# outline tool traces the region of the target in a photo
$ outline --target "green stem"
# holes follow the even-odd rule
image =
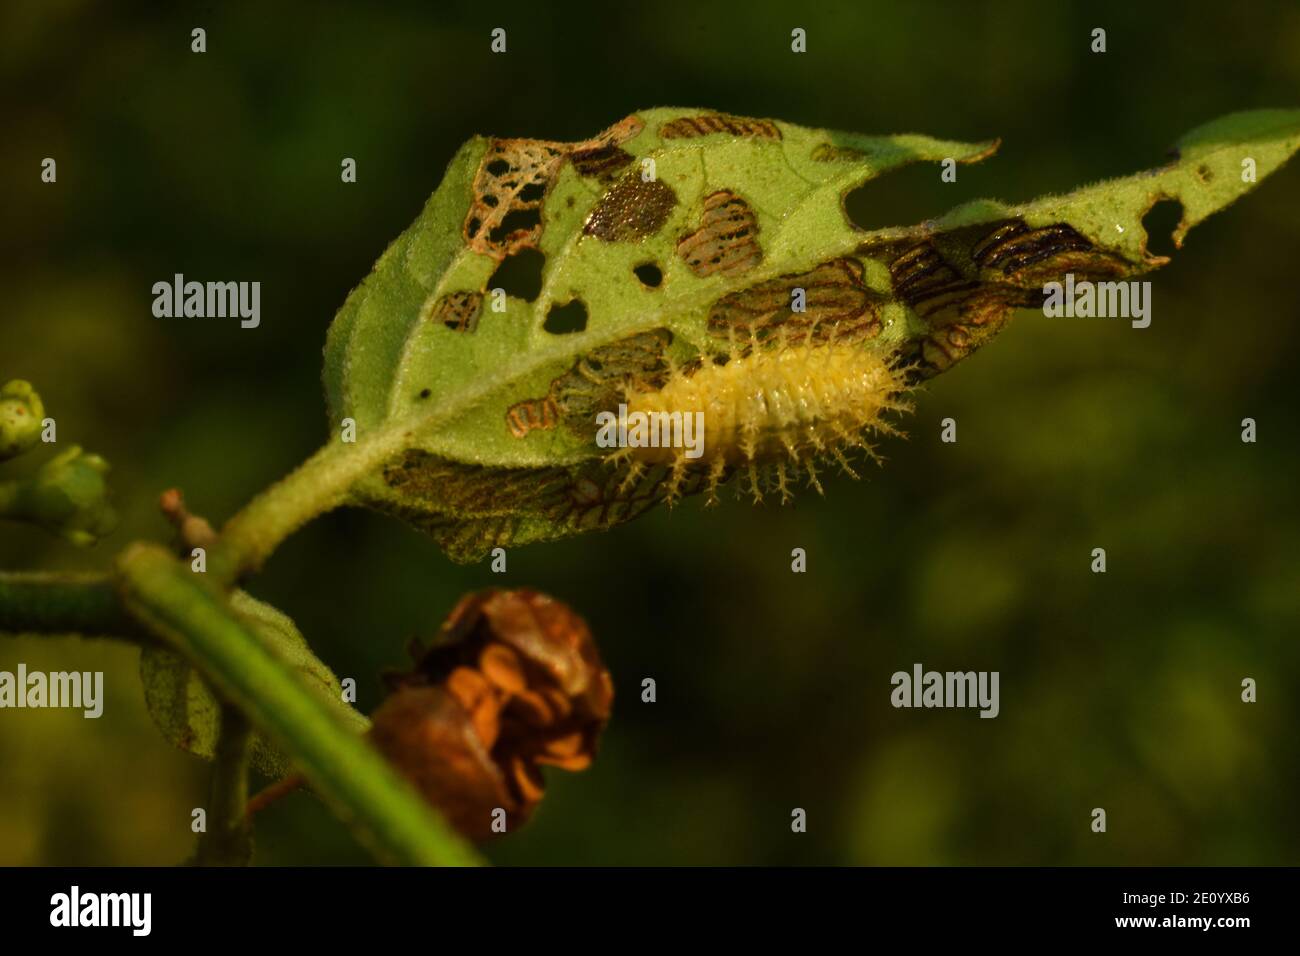
[[[248,799],[248,776],[253,738],[252,726],[238,709],[229,705],[222,705],[220,731],[215,749],[210,796],[207,812],[207,828],[200,838],[196,861],[199,866],[244,866],[252,862],[252,830],[245,811]]]
[[[353,485],[413,443],[417,434],[424,433],[458,416],[492,391],[491,383],[468,388],[439,407],[415,413],[390,422],[349,444],[337,439],[322,447],[290,474],[258,495],[227,522],[208,555],[208,572],[227,586],[258,568],[283,540],[314,518],[344,504]]]
[[[340,442],[325,445],[287,476],[258,495],[226,523],[208,556],[209,573],[224,583],[230,584],[247,573],[257,570],[279,543],[313,518],[344,504],[348,488],[380,461],[387,449],[376,445],[348,444]]]
[[[199,577],[157,545],[135,544],[118,558],[119,588],[128,610],[197,665],[224,698],[239,708],[264,733],[294,757],[305,777],[344,821],[356,827],[365,842],[385,860],[412,865],[469,865],[479,862],[476,854],[426,805],[411,785],[402,777],[253,632],[232,613],[209,575]]]
[[[39,634],[112,637],[139,643],[155,643],[153,638],[122,610],[111,578],[105,574],[0,572],[0,634]]]

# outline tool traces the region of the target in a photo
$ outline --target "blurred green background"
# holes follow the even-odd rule
[[[590,622],[617,683],[616,713],[591,771],[550,774],[549,794],[531,826],[487,848],[494,862],[518,864],[1277,864],[1298,862],[1297,595],[1300,580],[1297,397],[1300,166],[1294,164],[1194,231],[1172,264],[1155,275],[1152,327],[1023,313],[993,346],[930,384],[885,468],[792,505],[665,508],[611,533],[511,551],[508,576],[451,564],[418,532],[368,512],[334,513],[289,540],[251,590],[288,612],[338,675],[357,677],[364,711],[378,702],[380,669],[401,664],[407,639],[430,634],[461,592],[486,585],[534,585],[574,605]],[[1300,104],[1300,5],[746,3],[729,10],[687,0],[560,9],[549,4],[193,4],[166,11],[69,1],[6,3],[0,22],[5,132],[0,142],[4,215],[0,379],[27,377],[41,390],[64,443],[80,442],[110,459],[124,525],[88,553],[19,526],[0,526],[0,567],[100,568],[134,537],[165,537],[156,495],[175,484],[198,512],[221,520],[325,440],[319,354],[332,313],[433,191],[453,150],[473,133],[579,140],[639,107],[684,104],[872,133],[914,131],[955,139],[1003,138],[1002,154],[942,185],[935,167],[897,173],[865,189],[856,206],[871,226],[912,223],[982,194],[1016,201],[1157,165],[1180,133],[1228,111]],[[109,700],[98,722],[64,711],[0,711],[0,864],[170,864],[190,853],[189,809],[205,803],[206,766],[164,743],[148,720],[129,647],[32,639],[0,642],[0,669],[104,669]],[[313,798],[298,794],[267,812],[258,829],[258,863],[352,863],[368,857]],[[1001,671],[1001,716],[890,708],[890,674],[912,666]],[[262,324],[153,318],[151,284],[174,275],[262,281]],[[44,156],[58,159],[58,185],[38,182]],[[959,443],[940,444],[939,421],[957,418]],[[342,157],[357,158],[359,183],[339,183]],[[1089,573],[1091,548],[1107,548],[1108,574]],[[489,31],[507,28],[508,54],[489,53]],[[790,573],[791,548],[808,549],[808,573]],[[1259,420],[1258,444],[1239,441],[1244,416]],[[189,53],[192,27],[207,29],[208,53]],[[808,810],[808,833],[790,833],[791,808]],[[808,30],[808,54],[789,52],[794,26]],[[1259,703],[1239,701],[1244,676],[1259,681]],[[658,703],[639,702],[642,678],[657,679]],[[1108,52],[1088,52],[1095,26],[1108,30]],[[1096,806],[1109,812],[1105,836],[1088,829]]]

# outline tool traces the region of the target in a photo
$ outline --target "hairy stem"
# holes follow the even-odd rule
[[[400,449],[406,430],[387,429],[368,441],[349,444],[334,442],[321,448],[290,474],[261,493],[227,522],[209,556],[209,571],[228,585],[249,572],[256,571],[282,541],[310,520],[343,504],[351,486],[385,459]]]
[[[439,407],[394,420],[349,444],[337,439],[322,447],[290,474],[258,495],[226,523],[208,557],[209,574],[228,586],[247,573],[256,571],[283,540],[314,518],[346,503],[350,487],[413,443],[416,435],[454,419],[492,391],[495,383],[489,382],[466,389],[451,397]]]
[[[111,578],[105,574],[0,572],[0,634],[78,635],[115,638],[137,643],[154,643],[152,636],[122,610]]]
[[[264,733],[293,757],[305,777],[332,807],[382,859],[414,865],[470,865],[479,861],[476,855],[362,737],[319,697],[264,641],[233,614],[220,591],[157,545],[135,544],[118,557],[118,586],[129,611],[201,669],[222,697],[241,710]]]
[[[237,708],[228,704],[221,707],[220,731],[215,750],[206,830],[200,838],[196,859],[198,866],[241,866],[250,864],[253,850],[251,826],[246,815],[248,796],[248,775],[254,733],[251,724]]]

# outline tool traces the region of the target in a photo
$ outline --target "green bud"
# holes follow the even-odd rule
[[[44,408],[39,396],[27,381],[15,379],[0,388],[0,461],[14,457],[30,449],[39,440],[44,414]]]
[[[79,546],[91,545],[115,528],[117,517],[109,501],[110,493],[104,477],[110,467],[103,458],[94,454],[84,454],[79,446],[73,446],[43,465],[31,478],[13,483],[6,516],[35,523]]]

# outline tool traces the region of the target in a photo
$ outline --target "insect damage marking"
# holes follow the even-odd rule
[[[1094,245],[1070,226],[1061,223],[1032,230],[1021,220],[1014,220],[999,226],[974,246],[971,253],[973,262],[981,269],[999,269],[1008,276],[1063,253],[1093,250]]]
[[[716,133],[724,133],[735,136],[753,137],[780,140],[782,135],[778,127],[770,120],[741,117],[723,113],[710,113],[689,117],[683,117],[664,123],[659,130],[661,140],[693,138]]]
[[[464,222],[463,234],[469,249],[500,260],[523,248],[536,247],[542,231],[541,210],[544,200],[565,160],[572,158],[579,172],[585,175],[607,173],[619,146],[637,135],[644,127],[643,120],[632,114],[592,139],[576,143],[567,143],[520,138],[491,140],[477,170],[472,188],[472,200]]]
[[[813,329],[816,338],[824,334],[818,330],[834,327],[838,337],[871,338],[881,330],[880,312],[882,297],[868,289],[863,280],[863,265],[855,259],[838,258],[822,263],[808,272],[790,274],[762,282],[722,297],[711,308],[707,323],[710,333],[723,337],[759,335],[779,326],[795,329]],[[796,288],[804,289],[806,310],[802,313],[792,312],[792,290]]]
[[[556,426],[558,414],[554,400],[547,396],[540,399],[529,400],[512,405],[507,411],[506,418],[507,424],[513,436],[521,439],[534,429],[548,430]]]
[[[618,399],[631,381],[649,387],[661,382],[666,371],[665,350],[673,337],[667,329],[658,329],[635,335],[596,349],[578,358],[572,367],[552,381],[545,396],[525,400],[509,407],[506,416],[507,426],[515,438],[522,438],[535,429],[549,430],[562,422],[575,433],[586,437],[588,426],[596,413]]]
[[[869,155],[865,150],[852,147],[839,146],[829,143],[822,143],[815,147],[810,157],[816,162],[862,161]]]
[[[1009,282],[980,280],[979,267],[965,251],[970,240],[964,233],[939,235],[919,242],[894,243],[861,252],[881,254],[887,262],[895,295],[927,322],[927,331],[916,344],[914,357],[920,376],[928,376],[950,367],[996,334],[1013,308],[1034,303],[1036,294]],[[953,259],[966,261],[961,266]]]
[[[421,319],[425,321],[440,322],[455,332],[475,332],[480,315],[483,297],[481,293],[473,291],[454,291],[446,294],[427,303],[422,311]]]
[[[568,470],[562,467],[512,468],[461,464],[418,448],[409,448],[383,467],[383,479],[389,487],[401,493],[403,498],[421,505],[418,511],[443,511],[459,515],[493,513],[508,510],[522,500],[544,499],[561,492],[568,479]]]
[[[529,541],[527,518],[534,514],[561,528],[561,537],[610,528],[638,517],[665,499],[671,470],[661,467],[652,469],[626,485],[626,468],[611,472],[603,467],[577,469],[566,475],[527,516],[505,512],[458,517],[442,514],[414,513],[402,517],[433,537],[453,560],[468,562],[481,560],[494,547],[507,547]],[[682,484],[682,494],[693,494],[702,490],[704,476],[690,476]],[[485,476],[485,480],[497,480],[498,476]]]
[[[637,470],[635,474],[626,466],[611,473],[603,469],[583,469],[568,487],[564,503],[551,510],[548,516],[569,526],[576,532],[610,527],[636,517],[661,501],[672,500],[673,474],[671,468],[661,467]],[[702,472],[683,478],[676,492],[680,495],[696,493],[703,489],[707,477]]]
[[[1100,251],[1068,225],[1056,224],[1031,230],[1020,218],[977,227],[961,228],[916,239],[863,243],[858,252],[887,262],[894,294],[926,322],[928,329],[915,348],[921,375],[931,375],[948,368],[986,343],[1004,326],[1013,309],[1042,304],[1042,280],[1071,267],[1082,272],[1110,275],[1125,269],[1122,258]]]
[[[631,162],[634,157],[629,153],[614,145],[607,144],[601,146],[575,150],[571,157],[575,169],[583,176],[594,177],[602,181],[612,179],[619,169]]]
[[[583,233],[607,242],[639,241],[657,233],[664,225],[677,201],[677,196],[672,188],[659,179],[644,181],[638,171],[634,170],[624,176],[606,192],[593,209],[583,227]]]
[[[752,268],[762,260],[762,250],[757,240],[758,226],[756,216],[746,201],[734,192],[722,190],[705,197],[700,227],[681,239],[676,248],[678,254],[697,276],[705,277],[713,274],[734,275]]]
[[[964,276],[953,267],[929,241],[915,244],[891,262],[889,266],[891,281],[895,294],[923,316],[944,307],[951,297],[977,288],[980,283]]]
[[[397,515],[433,536],[453,559],[464,562],[480,560],[492,547],[509,546],[526,530],[526,521],[535,516],[565,527],[565,534],[608,528],[636,517],[664,499],[671,472],[663,467],[649,470],[629,482],[626,467],[611,471],[603,460],[578,465],[519,468],[461,464],[418,449],[409,449],[383,469],[384,481],[403,497],[391,506]],[[682,491],[692,494],[702,488],[702,475],[687,480]]]

